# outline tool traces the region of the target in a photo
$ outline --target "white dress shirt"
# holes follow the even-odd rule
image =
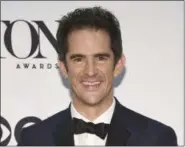
[[[110,124],[115,107],[115,100],[113,97],[113,102],[111,106],[101,115],[95,120],[93,121],[91,121],[87,119],[79,113],[77,111],[74,107],[72,103],[71,108],[71,114],[72,118],[74,117],[80,119],[81,119],[87,122],[93,122],[95,124],[103,122],[104,123]],[[107,139],[107,135],[104,140],[100,138],[94,134],[86,133],[82,133],[84,134],[74,134],[74,142],[75,146],[78,145],[105,145]]]

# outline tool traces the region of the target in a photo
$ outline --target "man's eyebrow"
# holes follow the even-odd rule
[[[80,58],[85,57],[84,55],[80,54],[72,54],[70,57],[70,59]]]
[[[93,56],[95,57],[101,57],[99,56],[108,57],[112,56],[108,53],[98,53]]]
[[[97,53],[92,56],[97,57],[101,57],[99,56],[104,57],[108,57],[108,59],[111,55],[108,53]],[[72,54],[70,57],[71,60],[77,58],[84,58],[86,56],[82,54]]]

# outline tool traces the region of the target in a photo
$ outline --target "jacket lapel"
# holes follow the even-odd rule
[[[70,110],[70,106],[66,111],[64,115],[60,117],[62,117],[62,119],[58,125],[57,124],[56,128],[54,135],[54,138],[55,146],[74,146],[74,139],[72,129],[72,120]]]
[[[117,100],[116,98],[116,105],[111,122],[110,127],[108,133],[107,141],[106,142],[106,146],[123,146],[127,145],[128,140],[131,136],[131,132],[129,131],[128,130],[125,123],[124,124],[124,119],[128,118],[126,117],[128,116],[124,116],[124,113],[122,109],[122,106]],[[123,116],[124,118],[121,117]]]

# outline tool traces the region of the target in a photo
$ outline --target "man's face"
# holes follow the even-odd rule
[[[68,52],[66,55],[66,64],[67,70],[64,65],[64,64],[60,62],[60,66],[63,73],[69,78],[73,100],[77,101],[84,104],[93,106],[99,104],[107,98],[112,97],[113,93],[112,84],[114,75],[119,73],[121,69],[120,63],[123,63],[119,61],[114,69],[114,57],[113,53],[111,49],[110,38],[107,32],[102,30],[88,29],[82,29],[80,30],[76,30],[70,33],[68,37]]]

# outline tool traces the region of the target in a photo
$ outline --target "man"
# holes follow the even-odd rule
[[[57,35],[58,47],[57,51],[59,59],[58,65],[64,77],[68,79],[70,83],[72,102],[67,109],[48,118],[40,123],[24,129],[22,131],[19,143],[18,145],[50,146],[87,145],[101,145],[124,146],[122,145],[142,146],[146,145],[151,146],[159,145],[160,146],[177,145],[177,140],[176,135],[173,129],[159,122],[141,115],[121,105],[113,95],[113,79],[121,73],[125,66],[125,58],[122,54],[122,43],[120,27],[119,23],[115,16],[109,11],[99,7],[77,9],[74,11],[69,13],[60,20]]]

